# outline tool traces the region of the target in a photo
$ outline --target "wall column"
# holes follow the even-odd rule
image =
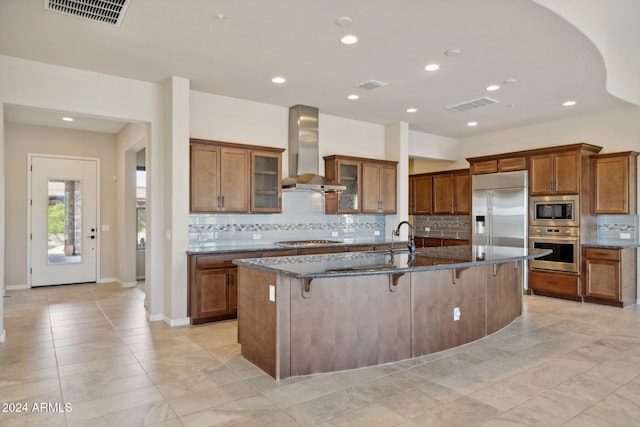
[[[189,211],[189,147],[190,125],[190,83],[188,79],[177,77],[171,77],[165,84],[165,153],[164,171],[165,187],[169,190],[165,195],[165,250],[164,254],[165,282],[164,290],[165,298],[164,311],[165,321],[172,326],[184,325],[190,323],[187,314],[187,262]]]
[[[398,161],[397,174],[397,215],[387,215],[385,229],[387,238],[391,238],[391,232],[401,220],[408,220],[409,216],[408,207],[409,186],[408,182],[409,168],[409,132],[408,123],[404,122],[399,122],[385,125],[385,159]],[[403,240],[407,239],[407,227],[402,227],[400,239]]]

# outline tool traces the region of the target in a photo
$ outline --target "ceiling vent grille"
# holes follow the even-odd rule
[[[446,107],[444,107],[448,110],[461,112],[497,103],[500,101],[488,97],[484,97],[476,99],[472,100]]]
[[[45,0],[45,9],[69,15],[77,16],[82,18],[109,24],[116,26],[120,25],[129,4],[131,0]]]
[[[382,82],[373,80],[369,80],[364,82],[363,82],[356,85],[358,87],[364,89],[371,90],[386,86],[389,84]]]

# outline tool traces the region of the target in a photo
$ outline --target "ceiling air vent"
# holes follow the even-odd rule
[[[499,101],[491,98],[485,97],[472,100],[446,107],[447,110],[454,111],[462,112],[468,110],[481,107],[492,104],[499,103]]]
[[[117,26],[121,24],[124,15],[131,0],[45,0],[45,9],[65,14],[105,23]]]
[[[378,81],[373,80],[369,80],[358,84],[356,86],[364,89],[371,90],[386,86],[389,84]]]

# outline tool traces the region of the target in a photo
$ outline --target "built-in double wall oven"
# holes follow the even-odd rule
[[[567,196],[542,196],[530,198],[529,209],[530,226],[529,231],[529,248],[552,249],[552,254],[539,258],[530,261],[530,268],[537,269],[578,273],[580,269],[579,218],[579,196],[575,195]]]
[[[543,257],[530,260],[529,264],[531,268],[567,272],[579,272],[580,262],[580,258],[579,231],[578,227],[529,227],[529,247],[539,249],[552,249],[552,253]]]

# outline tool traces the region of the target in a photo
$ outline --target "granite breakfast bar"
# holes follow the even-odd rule
[[[455,246],[419,249],[416,253],[381,251],[235,260],[238,267],[238,338],[243,356],[276,379],[369,366],[421,356],[474,341],[503,328],[522,313],[523,260],[546,255],[550,251],[502,247]]]

